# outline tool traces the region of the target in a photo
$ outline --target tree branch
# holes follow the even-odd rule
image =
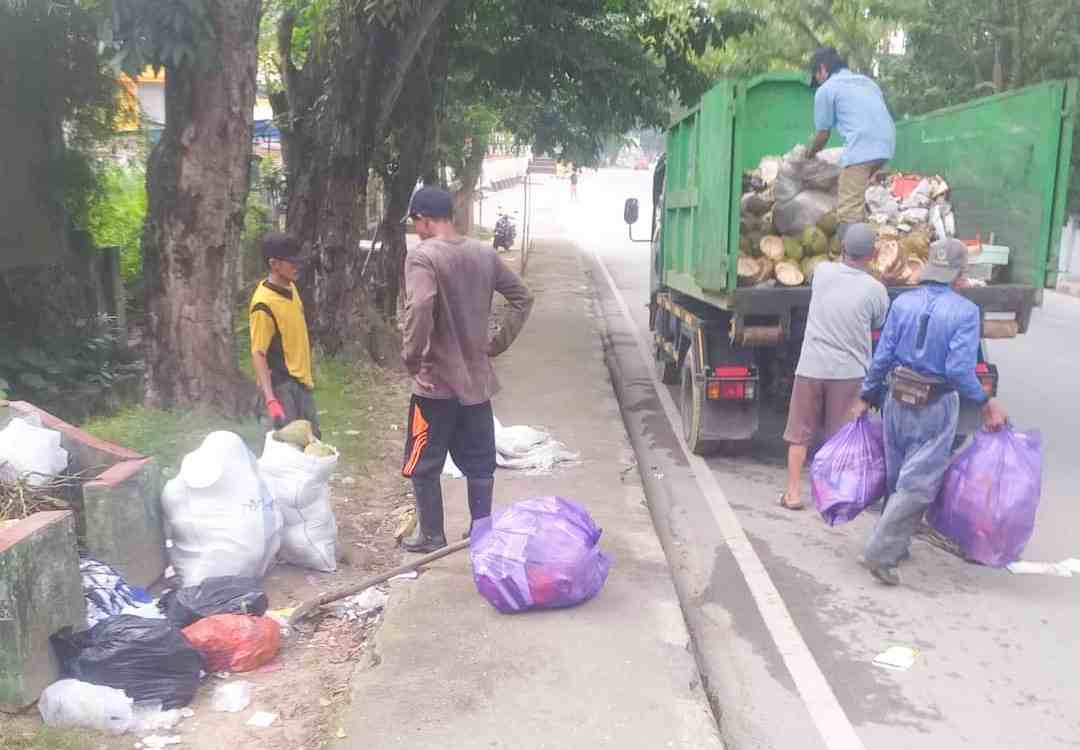
[[[297,86],[298,70],[293,61],[291,52],[292,48],[292,41],[296,20],[295,14],[291,9],[282,14],[278,24],[277,37],[277,48],[280,61],[281,74],[286,92],[290,99],[290,109],[292,109],[292,99]]]
[[[387,85],[382,93],[379,113],[375,121],[375,133],[382,133],[388,125],[416,57],[429,33],[449,4],[451,0],[430,0],[419,15],[410,25],[410,31],[402,41],[390,71]]]

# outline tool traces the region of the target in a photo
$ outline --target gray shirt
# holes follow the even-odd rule
[[[832,380],[864,378],[872,357],[872,331],[883,327],[889,306],[889,298],[885,286],[866,272],[842,263],[825,262],[817,265],[813,275],[811,300],[806,331],[796,374],[803,377]]]
[[[409,373],[420,378],[414,383],[414,395],[439,399],[456,399],[466,406],[487,402],[499,389],[490,359],[503,353],[518,335],[532,308],[533,297],[521,280],[497,254],[490,244],[463,238],[453,241],[432,238],[425,241],[408,253],[405,266],[406,299],[404,319],[403,361]],[[493,295],[496,291],[508,300],[508,308],[493,336],[490,327]],[[420,381],[434,386],[426,389]]]

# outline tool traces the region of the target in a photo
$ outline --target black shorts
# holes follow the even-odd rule
[[[272,387],[275,396],[282,405],[285,415],[286,424],[299,419],[307,420],[311,423],[315,436],[321,439],[321,433],[317,411],[313,397],[313,393],[301,383],[291,378],[273,383]]]
[[[496,466],[493,413],[490,401],[476,406],[464,406],[455,399],[430,399],[413,395],[410,406],[402,474],[408,478],[437,478],[442,474],[448,452],[465,477],[472,479],[493,479]]]

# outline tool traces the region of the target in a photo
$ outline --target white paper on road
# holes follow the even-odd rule
[[[1045,575],[1060,577],[1071,577],[1075,575],[1080,575],[1080,559],[1070,558],[1057,563],[1022,561],[1018,561],[1010,564],[1006,567],[1011,573],[1016,574]]]
[[[913,666],[919,653],[917,649],[906,647],[895,646],[888,649],[874,658],[873,663],[878,666],[895,671],[906,671]]]
[[[549,433],[543,430],[523,425],[505,427],[494,417],[497,467],[506,469],[519,470],[531,475],[549,474],[557,464],[577,461],[580,457],[578,453],[570,451]],[[463,478],[464,475],[448,454],[442,474],[455,478]]]

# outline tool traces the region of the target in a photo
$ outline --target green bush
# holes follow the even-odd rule
[[[98,247],[117,246],[121,247],[121,272],[124,283],[130,287],[138,282],[142,273],[141,237],[147,206],[144,170],[137,168],[109,167],[100,174],[100,188],[88,211],[87,228]]]

